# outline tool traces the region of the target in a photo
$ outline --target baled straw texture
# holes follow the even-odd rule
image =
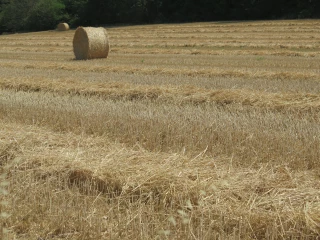
[[[73,48],[76,59],[80,60],[84,59],[103,58],[107,58],[109,51],[109,42],[108,35],[106,29],[101,27],[97,28],[91,27],[78,27],[76,30],[73,41]]]
[[[66,31],[70,29],[69,25],[66,23],[59,23],[57,27],[57,30],[60,31]]]

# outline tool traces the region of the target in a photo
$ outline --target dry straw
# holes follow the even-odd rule
[[[60,31],[66,31],[70,29],[69,25],[66,23],[59,23],[57,27],[57,30]]]
[[[73,48],[76,59],[80,60],[84,59],[103,58],[107,58],[109,51],[109,42],[108,35],[106,29],[101,27],[97,28],[91,27],[78,27],[75,32],[73,40]]]

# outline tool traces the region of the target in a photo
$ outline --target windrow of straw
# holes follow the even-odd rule
[[[314,239],[319,233],[319,192],[316,185],[312,183],[317,177],[315,172],[308,172],[308,180],[297,171],[282,165],[263,165],[260,169],[242,168],[234,168],[228,164],[227,158],[213,158],[200,155],[192,158],[182,154],[155,153],[127,148],[122,145],[108,145],[103,138],[82,136],[81,143],[78,135],[70,134],[67,137],[60,133],[54,133],[45,129],[34,130],[35,127],[19,130],[18,139],[23,131],[35,130],[29,136],[31,141],[22,142],[21,148],[33,146],[33,151],[18,154],[23,162],[11,170],[10,187],[15,208],[11,209],[12,218],[7,219],[7,225],[14,225],[13,230],[18,236],[22,233],[46,235],[48,227],[62,229],[52,234],[61,237],[69,233],[83,237],[88,233],[96,236],[89,239],[102,239],[103,229],[109,229],[106,233],[123,234],[124,237],[114,239],[126,239],[130,233],[136,239],[142,230],[146,240],[155,238],[160,228],[170,230],[171,239],[189,239],[193,232],[198,239],[230,239],[235,236],[239,239],[278,239],[282,236],[292,239]],[[57,146],[51,150],[50,156],[43,156],[43,149],[53,145]],[[11,124],[3,134],[12,134],[18,125]],[[80,155],[78,149],[85,149]],[[23,220],[27,214],[29,220]],[[76,161],[73,154],[78,154]],[[81,230],[74,231],[75,226]],[[40,205],[42,211],[37,211]],[[90,224],[86,225],[89,218]],[[41,228],[42,224],[46,229]]]

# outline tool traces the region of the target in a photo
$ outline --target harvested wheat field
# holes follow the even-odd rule
[[[319,239],[320,225],[320,20],[294,20],[288,21],[224,22],[107,27],[110,44],[110,52],[107,59],[75,60],[72,43],[75,30],[37,32],[0,36],[0,139],[1,203],[3,239],[235,239]]]

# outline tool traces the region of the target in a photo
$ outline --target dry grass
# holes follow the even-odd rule
[[[9,151],[20,159],[20,164],[11,169],[11,195],[9,211],[13,215],[6,224],[23,239],[46,238],[92,239],[109,238],[119,238],[123,239],[136,238],[145,239],[164,238],[166,233],[170,239],[192,238],[203,239],[227,238],[234,239],[276,238],[289,237],[299,239],[316,237],[319,233],[317,212],[319,197],[319,174],[315,170],[302,171],[294,170],[282,164],[262,164],[257,170],[233,166],[231,159],[220,157],[210,158],[200,154],[192,158],[182,154],[154,153],[144,150],[138,145],[134,148],[128,148],[118,143],[108,142],[105,138],[52,132],[40,127],[2,123],[1,142],[17,141],[19,151],[13,149]]]
[[[320,233],[320,194],[319,190],[320,128],[320,63],[319,20],[295,21],[227,22],[118,27],[107,29],[114,47],[107,60],[73,61],[72,45],[73,31],[58,32],[54,31],[0,36],[0,170],[9,185],[3,184],[9,191],[9,195],[1,195],[1,211],[10,213],[10,217],[1,219],[1,226],[11,230],[4,235],[9,239],[317,239]]]
[[[193,87],[191,86],[162,86],[138,85],[125,83],[113,82],[109,83],[91,82],[73,79],[69,80],[63,79],[64,80],[56,79],[53,84],[52,79],[40,78],[27,79],[28,77],[22,81],[10,77],[4,79],[0,78],[0,88],[4,90],[22,91],[29,92],[39,92],[54,93],[63,96],[68,95],[73,96],[98,97],[103,99],[122,100],[133,100],[146,99],[153,100],[158,102],[173,103],[180,105],[189,103],[193,104],[210,103],[217,103],[223,105],[238,104],[282,111],[293,110],[300,112],[309,111],[320,112],[320,98],[318,94],[304,93],[271,93],[263,91],[254,91],[246,89],[221,89],[217,90]]]
[[[104,135],[109,138],[118,140],[132,146],[138,143],[144,148],[153,151],[179,152],[184,151],[191,154],[206,149],[207,154],[214,156],[225,155],[229,157],[234,157],[235,164],[248,166],[265,162],[271,162],[287,164],[294,168],[305,169],[310,169],[319,167],[318,160],[320,156],[319,141],[320,132],[319,123],[319,112],[310,108],[304,111],[288,110],[274,111],[235,104],[226,105],[222,102],[218,104],[180,104],[161,102],[135,98],[118,101],[74,96],[57,96],[53,94],[20,92],[15,94],[11,91],[2,91],[0,111],[5,118],[27,124],[35,124],[47,126],[54,130],[59,131]]]

